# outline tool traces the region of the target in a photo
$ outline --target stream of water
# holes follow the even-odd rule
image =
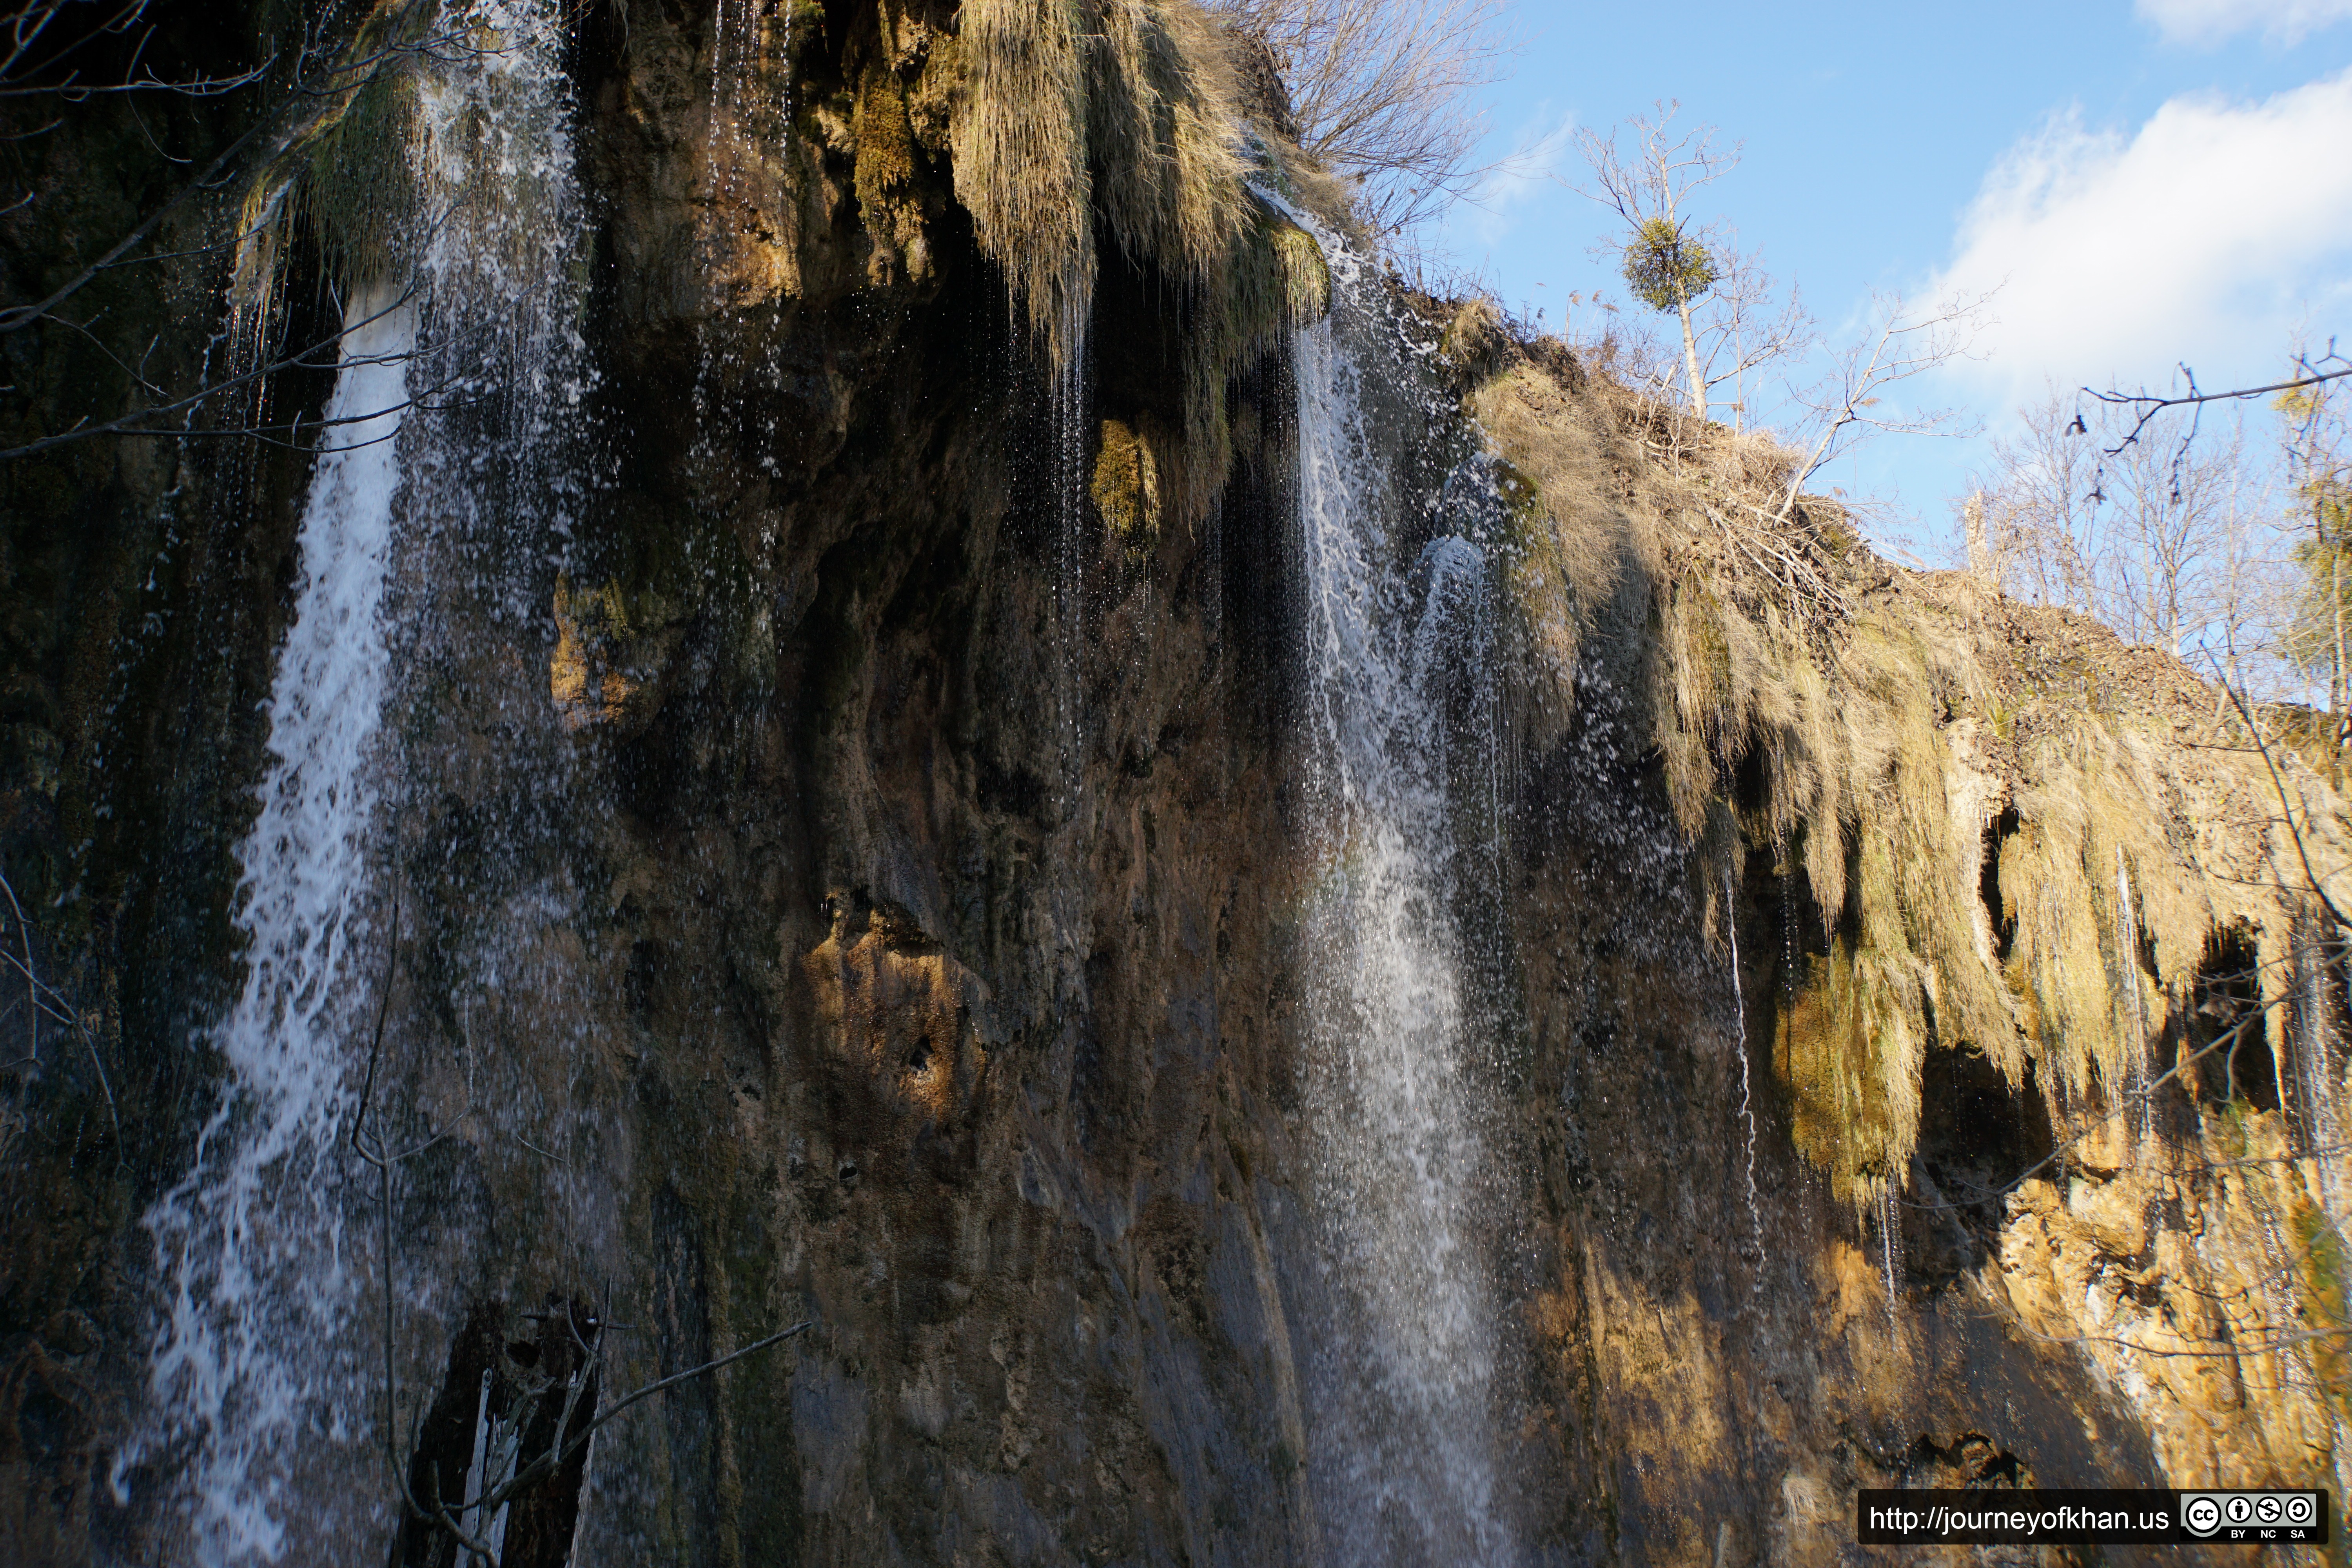
[[[354,291],[345,309],[340,363],[297,544],[299,574],[293,618],[267,702],[268,752],[257,818],[237,852],[245,973],[237,999],[206,1034],[226,1068],[223,1095],[203,1129],[190,1170],[146,1215],[163,1288],[144,1423],[112,1472],[119,1498],[141,1471],[159,1475],[181,1538],[172,1560],[217,1563],[332,1555],[325,1543],[381,1537],[383,1488],[369,1448],[383,1418],[377,1344],[353,1331],[361,1292],[377,1263],[346,1138],[358,1100],[384,945],[385,805],[400,771],[390,713],[417,639],[394,609],[423,553],[487,507],[478,491],[496,467],[479,434],[494,405],[561,410],[578,396],[550,374],[563,331],[558,300],[576,218],[557,0],[450,0],[436,26],[446,45],[415,66],[412,233],[429,236],[402,278]],[[369,1466],[364,1486],[331,1479]]]
[[[373,1453],[391,1394],[362,1301],[391,1268],[369,1214],[374,1188],[346,1148],[369,1054],[403,841],[398,817],[460,787],[506,807],[553,784],[532,773],[528,659],[474,645],[522,635],[567,525],[557,452],[580,395],[569,300],[581,226],[553,0],[449,0],[441,26],[467,45],[420,69],[411,166],[433,240],[401,282],[355,293],[301,530],[295,619],[273,680],[261,814],[239,851],[244,987],[209,1035],[227,1080],[187,1174],[149,1214],[165,1298],[152,1358],[148,1424],[114,1478],[162,1474],[192,1561],[326,1560],[391,1525]],[[1335,1563],[1516,1562],[1497,1432],[1499,1337],[1489,1215],[1496,1001],[1504,853],[1490,578],[1492,479],[1473,457],[1443,452],[1408,481],[1400,457],[1453,425],[1371,275],[1326,233],[1340,296],[1329,319],[1296,334],[1298,561],[1303,586],[1301,785],[1317,876],[1300,910],[1314,1131],[1309,1189],[1339,1323],[1316,1334],[1311,1476]],[[566,1148],[565,1136],[471,1094],[484,1045],[523,1025],[500,1018],[505,993],[579,988],[529,971],[568,909],[527,824],[504,821],[457,876],[464,907],[500,911],[480,928],[435,932],[459,1026],[471,1169]],[[1085,637],[1086,564],[1076,550],[1087,401],[1081,349],[1055,387],[1059,630],[1073,658],[1056,695],[1064,831],[1085,832],[1083,700],[1074,654]],[[449,1279],[500,1275],[455,1207],[428,1239],[386,1221],[417,1281],[393,1286],[411,1408],[453,1326]],[[501,1201],[531,1203],[532,1178],[498,1174]],[[419,1123],[433,1121],[420,1078],[403,1086]]]
[[[299,541],[304,575],[268,709],[273,757],[257,821],[240,849],[242,929],[252,943],[243,994],[213,1036],[234,1085],[199,1136],[195,1166],[147,1220],[172,1275],[168,1315],[151,1371],[166,1435],[195,1447],[185,1481],[198,1536],[222,1560],[254,1552],[275,1557],[284,1539],[274,1482],[315,1413],[310,1407],[327,1370],[304,1363],[292,1347],[332,1342],[348,1305],[341,1172],[331,1152],[352,1100],[344,1050],[361,986],[348,962],[365,944],[364,901],[375,791],[369,773],[384,695],[383,599],[417,310],[391,288],[360,293],[349,306],[338,381],[326,412],[331,432],[319,459]]]
[[[1305,608],[1304,773],[1318,880],[1307,894],[1301,956],[1314,993],[1307,1016],[1315,1123],[1314,1198],[1330,1237],[1332,1287],[1345,1315],[1317,1336],[1314,1477],[1327,1547],[1338,1563],[1515,1561],[1495,1445],[1498,1327],[1478,1201],[1488,1176],[1486,1044],[1478,1026],[1477,972],[1456,908],[1465,877],[1485,885],[1487,855],[1462,853],[1462,795],[1451,760],[1439,646],[1475,652],[1484,641],[1486,560],[1472,540],[1445,533],[1414,552],[1410,530],[1425,515],[1394,472],[1407,425],[1433,412],[1415,403],[1411,352],[1340,245],[1325,234],[1339,285],[1332,317],[1297,334],[1298,509]]]

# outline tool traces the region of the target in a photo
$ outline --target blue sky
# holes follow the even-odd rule
[[[1832,4],[1774,7],[1691,0],[1671,8],[1520,4],[1513,14],[1527,42],[1508,78],[1487,91],[1490,157],[1521,151],[1520,168],[1448,216],[1436,237],[1444,254],[1518,310],[1558,330],[1567,292],[1597,289],[1632,310],[1611,262],[1588,256],[1607,215],[1555,180],[1581,175],[1567,129],[1608,126],[1663,98],[1681,100],[1680,123],[1710,123],[1745,148],[1739,169],[1702,195],[1698,216],[1727,220],[1780,279],[1794,280],[1831,337],[1856,336],[1873,289],[1927,297],[1948,288],[1998,289],[1974,360],[1915,386],[1921,403],[1968,405],[1987,422],[1987,438],[1881,437],[1824,470],[1817,483],[1880,498],[1886,541],[1931,548],[1948,528],[1948,506],[2013,408],[2045,384],[2160,382],[2185,357],[2206,386],[2273,378],[2295,328],[2352,342],[2352,0],[2172,0],[1945,5]]]

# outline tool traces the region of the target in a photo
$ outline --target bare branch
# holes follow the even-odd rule
[[[459,382],[453,376],[389,406],[360,414],[267,424],[247,423],[219,428],[197,426],[185,418],[170,425],[151,425],[178,416],[192,416],[205,405],[230,392],[264,383],[283,372],[297,368],[319,370],[406,362],[414,356],[404,354],[320,357],[352,333],[404,307],[415,298],[414,287],[380,310],[298,350],[205,385],[184,397],[135,410],[115,419],[98,424],[80,423],[68,429],[0,451],[0,461],[29,456],[55,447],[100,436],[188,437],[295,435],[304,428],[325,430],[341,426],[363,424],[413,406],[435,406],[427,399]],[[397,432],[351,445],[351,450],[396,437]]]
[[[1806,456],[1793,471],[1777,516],[1783,522],[1791,515],[1804,482],[1851,441],[1847,432],[1950,433],[1958,416],[1950,410],[1894,416],[1876,411],[1887,388],[1938,368],[1968,352],[1970,341],[1984,321],[1990,296],[1954,296],[1919,311],[1899,296],[1880,295],[1876,300],[1879,324],[1874,336],[1843,353],[1822,386],[1796,394],[1796,401],[1811,408],[1821,428]]]
[[[298,59],[292,81],[271,110],[215,156],[203,171],[160,203],[111,246],[39,301],[0,307],[0,336],[10,335],[41,321],[101,274],[134,256],[167,220],[197,198],[223,188],[231,174],[257,153],[263,163],[297,145],[309,127],[349,100],[392,62],[411,58],[437,58],[453,47],[452,40],[436,37],[413,42],[394,43],[341,61],[318,61],[307,48]]]
[[[2296,356],[2303,374],[2278,383],[2207,394],[2197,389],[2193,371],[2184,363],[2179,369],[2190,388],[2188,394],[2172,396],[2104,391],[2084,386],[2082,392],[2101,402],[2134,409],[2137,416],[2130,431],[2115,446],[2106,449],[2110,457],[2137,442],[2149,422],[2170,408],[2245,400],[2315,386],[2352,374],[2352,362],[2335,350],[2332,342],[2328,353],[2315,360],[2304,356]]]
[[[40,986],[34,964],[30,928],[12,886],[4,875],[0,875],[0,891],[5,891],[14,914],[24,951],[23,968],[26,979],[30,1036],[27,1058],[37,1061],[38,1054],[40,1009],[37,994]]]
[[[1816,326],[1793,287],[1783,299],[1763,267],[1761,250],[1741,253],[1727,244],[1717,247],[1718,276],[1694,316],[1694,342],[1707,393],[1728,383],[1733,390],[1734,429],[1744,428],[1748,412],[1748,378],[1766,365],[1803,353],[1816,339]]]
[[[28,1055],[6,1065],[38,1065],[39,1020],[42,1014],[75,1032],[84,1044],[95,1077],[106,1102],[114,1136],[117,1168],[127,1162],[118,1107],[98,1048],[97,1037],[71,1000],[53,985],[40,980],[35,967],[31,929],[11,884],[0,874],[0,893],[5,893],[16,921],[22,950],[22,957],[0,950],[0,960],[21,973],[27,985]]]
[[[1264,46],[1287,91],[1301,145],[1336,172],[1361,183],[1365,217],[1376,233],[1392,237],[1414,227],[1474,190],[1491,167],[1475,162],[1475,153],[1487,127],[1471,94],[1500,79],[1517,45],[1504,26],[1509,12],[1505,0],[1209,0],[1235,31]]]

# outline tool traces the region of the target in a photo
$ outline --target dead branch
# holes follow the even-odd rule
[[[394,42],[348,58],[333,58],[327,40],[314,33],[295,56],[291,77],[272,107],[213,158],[196,176],[180,185],[106,249],[39,300],[0,307],[0,337],[16,333],[44,321],[105,272],[129,263],[156,259],[136,254],[166,221],[194,202],[226,188],[238,169],[266,164],[293,148],[321,120],[396,62],[417,58],[446,59],[481,48],[454,35]],[[41,26],[66,0],[42,0],[28,11],[47,10]]]
[[[293,369],[325,370],[406,362],[410,354],[320,357],[338,348],[350,334],[392,314],[415,300],[418,289],[413,285],[389,305],[302,348],[207,384],[192,394],[99,424],[84,424],[0,451],[0,460],[30,456],[68,444],[107,435],[163,437],[283,435],[289,443],[305,427],[317,430],[366,423],[417,405],[452,383],[446,382],[389,407],[357,415],[266,423],[247,423],[217,427],[194,426],[192,416],[206,404],[233,392],[257,385]],[[150,422],[177,417],[177,423],[150,428]]]
[[[39,978],[34,963],[30,924],[5,875],[0,875],[0,892],[5,892],[16,918],[23,950],[21,957],[0,949],[0,962],[18,971],[26,983],[29,1040],[27,1057],[5,1065],[38,1064],[39,1017],[46,1012],[51,1019],[74,1031],[83,1043],[107,1108],[115,1142],[115,1154],[118,1169],[126,1163],[126,1152],[117,1103],[105,1070],[95,1034],[69,997]]]
[[[22,965],[27,984],[29,1040],[28,1058],[37,1063],[39,1037],[38,1025],[40,1007],[38,994],[41,988],[34,963],[30,927],[12,886],[4,874],[0,874],[0,891],[5,891],[16,919],[24,953]]]
[[[598,1414],[567,1442],[578,1406],[601,1374],[605,1318],[591,1318],[586,1338],[567,1312],[567,1327],[583,1356],[580,1364],[562,1379],[562,1402],[549,1446],[529,1463],[475,1497],[450,1502],[439,1497],[438,1468],[426,1469],[427,1497],[420,1500],[411,1489],[399,1442],[392,1175],[394,1168],[439,1144],[472,1114],[473,1101],[448,1124],[404,1151],[392,1152],[382,1133],[368,1133],[366,1123],[377,1090],[383,1036],[398,967],[400,912],[394,896],[386,960],[360,1098],[349,1137],[353,1152],[378,1173],[379,1247],[383,1354],[384,1460],[407,1512],[450,1536],[471,1560],[494,1563],[497,1552],[459,1522],[459,1515],[493,1518],[500,1509],[541,1484],[585,1451],[595,1434],[641,1402],[724,1368],[810,1330],[816,1321],[808,1319],[718,1357],[643,1385]],[[533,1413],[556,1384],[553,1380],[528,1395]],[[528,1415],[516,1422],[517,1432],[529,1428]],[[408,1448],[413,1455],[417,1438],[413,1426]]]
[[[1887,388],[1936,369],[1968,352],[1969,341],[1983,321],[1990,296],[1953,296],[1920,312],[1900,296],[1877,296],[1879,323],[1875,335],[1844,353],[1820,388],[1796,394],[1796,401],[1810,407],[1822,426],[1810,451],[1793,471],[1777,516],[1784,523],[1792,512],[1806,479],[1835,456],[1849,429],[1891,433],[1952,433],[1958,416],[1950,409],[1894,417],[1874,412]]]
[[[1238,32],[1265,46],[1287,92],[1301,145],[1338,173],[1361,183],[1366,217],[1375,232],[1391,238],[1413,228],[1474,190],[1492,168],[1475,160],[1486,121],[1470,95],[1498,79],[1517,45],[1504,26],[1509,10],[1503,0],[1210,0],[1211,6]]]
[[[2101,391],[2085,386],[2080,391],[2102,403],[2137,410],[2137,417],[2131,430],[2115,446],[2106,449],[2107,456],[2116,456],[2137,442],[2151,420],[2170,408],[2244,400],[2319,385],[2352,374],[2352,361],[2335,349],[2332,339],[2328,352],[2315,360],[2303,354],[2296,357],[2303,373],[2292,378],[2265,385],[2206,394],[2197,387],[2193,370],[2184,363],[2178,368],[2189,387],[2188,394],[2163,397],[2147,393],[2126,394],[2112,390]]]

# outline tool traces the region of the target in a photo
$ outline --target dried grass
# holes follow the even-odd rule
[[[962,7],[955,57],[961,76],[950,107],[950,141],[956,195],[971,217],[979,245],[1003,270],[1009,286],[1057,363],[1072,352],[1090,304],[1095,268],[1087,127],[1088,87],[1082,40],[1087,18],[1078,0],[974,0]]]
[[[1910,574],[1859,546],[1833,507],[1811,500],[1791,525],[1775,529],[1761,504],[1787,479],[1789,455],[1766,437],[1677,423],[1670,410],[1602,379],[1559,374],[1538,344],[1475,388],[1470,407],[1502,456],[1529,479],[1538,519],[1512,577],[1534,662],[1536,745],[1556,737],[1574,698],[1567,667],[1600,662],[1621,688],[1648,691],[1667,795],[1711,923],[1726,918],[1718,892],[1748,848],[1769,849],[1813,894],[1829,947],[1780,1020],[1776,1050],[1801,1148],[1843,1199],[1864,1210],[1907,1179],[1918,1136],[1920,1068],[1930,1042],[1981,1052],[2019,1089],[2031,1078],[2055,1106],[2120,1106],[2133,1088],[2174,1065],[2158,1056],[2182,1037],[2210,935],[2242,926],[2263,944],[2265,999],[2283,998],[2292,942],[2311,901],[2260,754],[2216,726],[2213,694],[2176,661],[2062,612],[2025,610],[1958,574]],[[2282,748],[2295,821],[2323,879],[2352,867],[2344,802]],[[2008,952],[1980,894],[1989,830],[2007,809],[2017,814],[1997,863]],[[1733,783],[1743,764],[1760,764],[1764,798],[1736,811]],[[2289,1060],[2284,1008],[2273,1009],[2273,1051]]]
[[[1184,431],[1158,456],[1171,516],[1190,521],[1202,515],[1231,468],[1233,440],[1226,423],[1226,387],[1238,371],[1328,307],[1329,278],[1313,239],[1261,205],[1247,187],[1255,178],[1299,193],[1316,184],[1301,153],[1246,118],[1234,38],[1191,0],[979,0],[965,6],[956,47],[950,133],[957,198],[971,215],[981,249],[1002,268],[1015,305],[1055,364],[1080,350],[1095,284],[1097,227],[1126,258],[1167,279],[1186,321]]]

